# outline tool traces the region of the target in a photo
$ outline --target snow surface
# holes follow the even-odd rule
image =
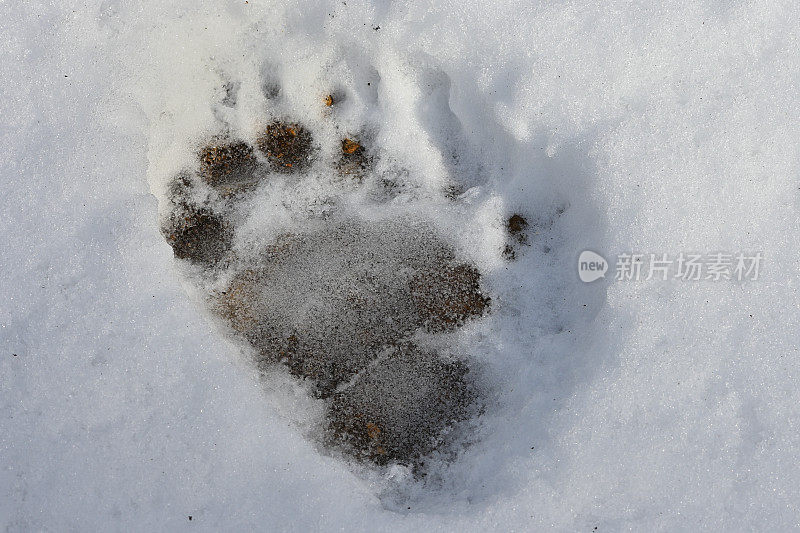
[[[784,530],[800,527],[800,402],[798,258],[800,62],[800,5],[789,1],[683,2],[392,2],[377,0],[244,1],[0,2],[0,165],[2,254],[0,261],[0,526],[10,530],[361,530],[365,531],[682,530]],[[323,452],[305,436],[303,422],[315,409],[294,382],[278,375],[259,381],[235,344],[217,331],[194,298],[157,226],[166,180],[190,161],[199,142],[217,131],[225,81],[239,83],[239,104],[223,118],[243,134],[254,134],[268,114],[292,113],[322,131],[319,98],[333,88],[349,92],[340,120],[352,128],[371,127],[386,164],[402,167],[419,194],[408,205],[440,220],[480,266],[493,295],[493,314],[461,332],[458,339],[494,385],[472,445],[433,479],[417,483],[397,470],[371,470]],[[766,256],[761,279],[747,283],[662,281],[580,283],[575,258],[586,248],[610,255],[626,251],[666,253],[759,250]],[[520,211],[532,222],[531,241],[514,264],[501,261],[503,219]],[[454,177],[464,186],[463,209],[447,211],[425,197]],[[267,107],[261,89],[266,81],[284,90],[283,108]],[[267,226],[283,216],[266,207],[260,211]]]

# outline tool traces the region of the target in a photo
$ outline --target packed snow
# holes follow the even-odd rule
[[[780,0],[739,2],[528,2],[340,0],[176,2],[62,0],[58,2],[0,2],[0,188],[0,288],[5,304],[0,310],[0,527],[9,530],[103,530],[446,531],[787,530],[800,528],[800,373],[799,356],[800,172],[800,5]],[[326,217],[332,208],[367,221],[390,211],[430,222],[457,253],[479,269],[492,310],[446,336],[448,345],[481,371],[483,406],[454,458],[441,459],[421,478],[402,465],[373,466],[324,447],[314,435],[321,409],[304,385],[281,371],[258,373],[244,348],[208,313],[191,268],[175,257],[160,231],[173,178],[196,163],[198,149],[220,133],[255,142],[264,123],[289,117],[313,130],[322,158],[333,157],[343,132],[365,134],[375,161],[374,173],[395,187],[387,200],[368,187],[345,186],[313,168],[300,178],[279,180],[252,197],[233,244],[240,250],[261,246],[306,216]],[[616,279],[615,259],[623,254],[733,254],[762,255],[760,273],[747,279]],[[578,277],[578,256],[589,249],[610,261],[606,276],[586,284]],[[517,213],[527,220],[526,238],[508,236],[507,220]],[[325,95],[342,100],[326,112]]]

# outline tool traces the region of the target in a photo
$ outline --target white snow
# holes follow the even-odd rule
[[[273,530],[440,531],[607,530],[786,530],[800,527],[799,252],[800,6],[789,1],[706,2],[535,2],[332,0],[173,1],[0,2],[0,243],[0,527],[10,530]],[[305,433],[316,408],[293,381],[280,375],[258,380],[237,346],[211,325],[158,230],[159,208],[168,178],[191,163],[198,147],[227,121],[239,136],[253,140],[266,121],[289,114],[303,120],[329,150],[338,139],[321,110],[321,97],[336,89],[347,93],[337,119],[350,131],[373,131],[382,172],[400,172],[408,189],[393,206],[433,217],[480,267],[493,298],[493,314],[466,327],[453,341],[484,367],[493,392],[470,447],[425,483],[414,481],[400,468],[384,472],[348,463],[319,449]],[[585,248],[602,253],[764,252],[762,275],[756,281],[579,281],[574,263]],[[316,188],[286,187],[283,211],[259,205],[247,228],[279,225],[332,189],[319,175]],[[518,211],[531,221],[530,243],[512,264],[501,260],[503,220]],[[456,208],[439,200],[437,190],[454,179],[465,192]],[[226,80],[239,84],[236,108],[221,107]],[[353,191],[346,208],[370,216],[367,200]],[[266,101],[264,83],[281,89],[281,103]]]

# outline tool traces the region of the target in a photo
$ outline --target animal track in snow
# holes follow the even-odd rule
[[[456,248],[443,230],[414,208],[414,201],[392,202],[402,188],[402,167],[393,174],[373,169],[382,154],[370,152],[368,128],[359,135],[339,133],[336,146],[324,145],[301,120],[286,118],[270,120],[254,139],[240,138],[225,130],[197,151],[196,165],[177,174],[172,181],[162,214],[162,232],[177,258],[190,263],[195,280],[206,289],[206,305],[232,333],[251,347],[255,362],[261,369],[283,364],[291,374],[304,381],[315,396],[323,400],[327,416],[318,436],[326,445],[380,465],[402,463],[416,469],[434,452],[446,452],[456,440],[454,430],[481,410],[481,395],[470,362],[435,342],[489,312],[491,299],[482,285],[480,270]],[[275,188],[309,195],[313,209],[292,209],[293,219],[278,230],[263,225],[258,215],[276,198]],[[339,131],[334,110],[347,95],[336,92],[320,99],[320,109]],[[315,192],[314,180],[327,180],[341,188],[341,195]],[[236,106],[236,85],[228,83],[222,106]],[[369,215],[348,206],[366,199],[374,206]],[[512,221],[516,240],[523,243],[524,220]],[[272,84],[265,91],[266,98],[280,98],[280,87]]]

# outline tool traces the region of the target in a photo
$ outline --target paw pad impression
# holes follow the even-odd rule
[[[255,363],[263,368],[281,365],[307,384],[312,394],[324,401],[327,417],[319,432],[322,443],[378,465],[397,463],[418,467],[430,453],[443,450],[453,442],[453,430],[480,411],[480,395],[469,363],[423,339],[448,334],[489,311],[490,298],[482,292],[480,270],[462,258],[432,223],[417,216],[395,213],[369,221],[351,213],[335,212],[325,219],[312,216],[262,245],[250,248],[236,247],[237,225],[247,217],[248,202],[262,185],[291,174],[301,175],[316,164],[316,147],[310,129],[291,121],[272,121],[254,143],[217,137],[199,151],[197,169],[184,171],[173,180],[166,211],[162,216],[162,232],[177,258],[195,266],[214,280],[207,288],[207,306],[233,334],[251,346]],[[343,137],[339,159],[329,162],[332,173],[361,179],[370,169],[370,160],[360,139]]]

